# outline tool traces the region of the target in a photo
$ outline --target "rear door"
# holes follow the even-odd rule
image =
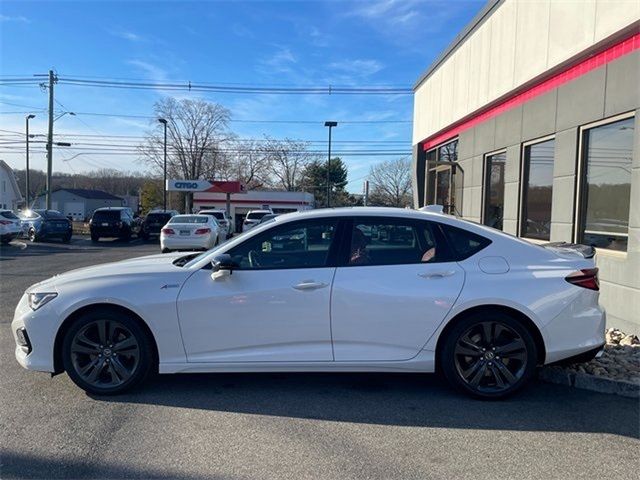
[[[464,271],[453,259],[437,225],[427,221],[389,217],[364,217],[355,219],[348,227],[351,235],[341,265],[337,269],[332,290],[331,315],[335,361],[383,361],[406,360],[415,357],[449,312],[461,291],[464,281]]]

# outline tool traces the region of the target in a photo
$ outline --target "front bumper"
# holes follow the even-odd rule
[[[54,372],[54,363],[53,346],[57,325],[56,319],[50,317],[58,317],[51,305],[45,305],[34,312],[28,305],[26,293],[21,299],[16,309],[11,326],[11,330],[16,344],[15,353],[15,358],[22,367],[29,370],[48,372]],[[24,340],[21,334],[26,335],[28,344],[24,345]]]

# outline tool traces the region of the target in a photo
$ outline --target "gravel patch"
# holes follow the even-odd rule
[[[606,334],[606,343],[603,355],[588,362],[549,366],[542,369],[539,376],[542,380],[553,383],[572,386],[605,393],[609,393],[636,398],[640,398],[640,341],[637,336],[626,334],[617,329],[607,329]]]

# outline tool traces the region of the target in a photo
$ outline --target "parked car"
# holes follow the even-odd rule
[[[491,228],[437,213],[400,209],[363,207],[356,209],[326,209],[281,216],[202,254],[180,253],[144,257],[67,272],[29,287],[18,304],[11,327],[17,347],[14,354],[23,368],[54,373],[65,371],[78,386],[93,394],[117,394],[141,382],[149,372],[302,371],[354,371],[441,372],[459,390],[477,397],[495,399],[514,393],[532,379],[536,366],[564,360],[586,361],[601,352],[604,344],[605,313],[598,303],[599,288],[592,247],[565,245],[536,245]],[[372,231],[388,230],[389,226],[409,228],[413,235],[392,239],[371,236]],[[273,249],[279,240],[301,235],[304,240]]]
[[[213,216],[216,220],[220,228],[220,237],[222,241],[228,239],[233,233],[233,222],[231,218],[227,214],[226,210],[203,209],[198,212],[199,215],[209,215]]]
[[[8,244],[12,240],[22,234],[22,229],[20,219],[10,210],[0,209],[0,242],[3,244]]]
[[[266,215],[274,213],[270,210],[252,210],[247,213],[243,223],[242,230],[244,232],[259,224],[260,220]]]
[[[169,220],[172,217],[180,213],[175,210],[154,210],[149,212],[142,222],[141,227],[141,235],[143,239],[148,240],[152,237],[159,236],[162,228]]]
[[[66,243],[70,242],[72,237],[73,227],[72,222],[60,212],[56,210],[35,209],[37,210],[27,210],[20,213],[22,231],[32,243],[33,242],[56,238],[61,240]]]
[[[278,216],[278,214],[271,213],[271,214],[264,215],[261,219],[260,218],[259,224],[262,224]]]
[[[220,229],[215,218],[209,215],[192,214],[188,215],[177,215],[171,218],[165,226],[161,229],[160,242],[162,253],[167,253],[173,250],[193,250],[202,249],[207,250],[218,244],[220,239]]]
[[[98,242],[100,238],[109,237],[116,237],[121,239],[127,241],[134,235],[139,235],[141,230],[141,225],[133,216],[132,210],[127,207],[103,207],[95,210],[89,223],[91,239],[94,242]]]

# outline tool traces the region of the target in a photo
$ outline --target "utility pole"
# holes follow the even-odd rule
[[[363,198],[363,204],[364,206],[368,206],[369,190],[369,180],[365,180],[364,182],[363,189],[364,190],[363,193],[364,193]]]
[[[327,193],[326,191],[327,197],[327,208],[331,207],[330,198],[331,191],[330,176],[331,151],[332,128],[337,126],[339,124],[335,121],[326,121],[324,126],[329,128],[328,150],[327,171],[326,178],[327,186],[326,184]]]
[[[30,114],[26,116],[26,161],[25,184],[25,201],[27,211],[30,207],[30,180],[29,149],[29,120],[35,118],[35,114]]]
[[[52,181],[53,148],[54,99],[54,84],[56,80],[53,70],[49,70],[48,78],[49,80],[48,86],[49,92],[49,109],[48,116],[49,122],[48,126],[47,147],[47,165],[46,188],[46,209],[51,209]]]
[[[163,210],[166,211],[167,207],[167,120],[163,118],[159,118],[158,121],[163,125],[164,129],[164,144],[163,149],[164,149],[163,172]]]

